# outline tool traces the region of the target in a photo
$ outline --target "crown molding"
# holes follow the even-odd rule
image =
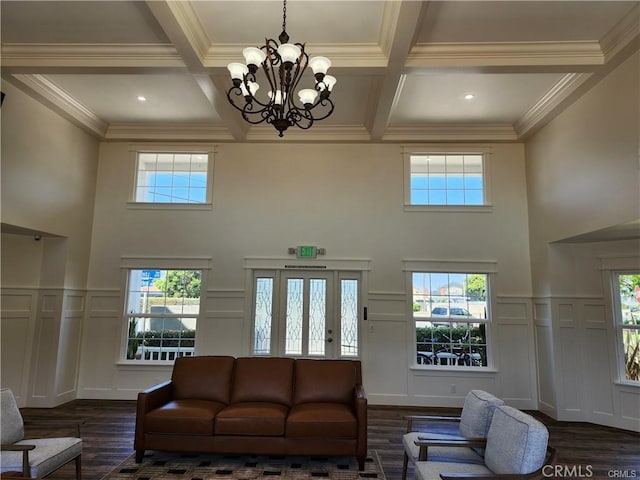
[[[295,127],[291,127],[287,130],[282,138],[278,136],[278,132],[270,125],[261,125],[259,126],[253,126],[249,131],[246,140],[251,141],[304,142],[329,142],[333,143],[348,142],[366,142],[370,141],[370,137],[369,133],[364,126],[358,125],[315,125],[309,130],[303,130]]]
[[[105,140],[163,141],[233,141],[234,139],[227,128],[223,125],[216,125],[196,124],[192,125],[170,124],[152,125],[154,124],[110,124],[104,136]]]
[[[332,68],[376,68],[381,69],[387,67],[387,58],[382,51],[379,45],[371,43],[349,44],[315,43],[306,43],[305,51],[329,57],[332,63]],[[248,46],[247,44],[233,43],[215,44],[211,45],[203,61],[204,66],[208,68],[226,68],[229,62],[242,61],[242,50]]]
[[[3,68],[41,68],[45,67],[62,68],[75,68],[88,69],[97,67],[104,68],[185,68],[184,62],[173,45],[116,44],[1,44],[1,62]]]
[[[509,43],[505,42],[485,43],[444,43],[418,44],[413,47],[407,58],[406,67],[443,67],[514,66],[603,65],[604,57],[599,42],[587,41],[575,41],[573,42],[519,42]]]
[[[478,141],[505,141],[509,142],[518,141],[518,137],[512,125],[502,124],[472,125],[430,124],[432,125],[408,125],[394,125],[387,127],[382,138],[384,142],[446,142],[453,141],[457,142]]]
[[[25,89],[74,123],[86,130],[90,133],[99,137],[104,137],[108,124],[87,108],[68,94],[45,76],[37,74],[15,74],[7,78],[20,88]]]
[[[592,76],[590,73],[571,73],[565,75],[548,90],[543,97],[538,100],[524,115],[513,124],[518,137],[522,137],[531,132],[543,123],[546,118],[553,113],[556,108]]]
[[[629,44],[640,37],[640,4],[636,3],[635,7],[608,32],[603,37],[600,41],[601,48],[604,54],[605,62],[608,62]]]

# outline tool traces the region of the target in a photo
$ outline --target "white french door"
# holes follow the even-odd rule
[[[355,357],[359,356],[360,292],[360,274],[334,271],[286,271],[254,272],[254,306],[252,342],[252,353],[258,355],[296,356],[328,358]]]

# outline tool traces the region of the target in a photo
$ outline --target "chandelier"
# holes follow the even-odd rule
[[[329,117],[335,107],[329,96],[337,80],[326,73],[332,62],[326,57],[315,57],[310,59],[305,50],[305,44],[289,43],[289,37],[286,31],[286,0],[283,0],[283,29],[279,37],[280,44],[272,39],[265,39],[265,46],[244,48],[243,53],[246,64],[235,62],[228,65],[233,84],[227,92],[227,97],[232,106],[240,111],[245,121],[252,124],[268,123],[274,126],[282,138],[284,130],[294,125],[302,129],[309,129],[315,122]],[[312,69],[315,80],[315,88],[297,88],[308,65]],[[269,88],[267,95],[261,98],[255,94],[260,87],[256,77],[261,66]],[[294,98],[297,90],[298,99]]]

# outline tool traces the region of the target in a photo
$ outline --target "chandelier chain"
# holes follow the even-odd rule
[[[283,32],[286,31],[286,0],[283,0]]]

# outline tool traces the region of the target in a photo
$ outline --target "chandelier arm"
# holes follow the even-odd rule
[[[334,109],[334,105],[332,101],[328,96],[327,98],[321,99],[308,110],[310,112],[320,105],[322,105],[322,107],[327,107],[327,103],[330,106],[329,111],[325,114],[321,116],[318,117],[314,116],[314,121],[319,121],[324,119],[331,115]]]
[[[290,86],[291,96],[291,105],[298,109],[302,110],[306,107],[296,105],[295,92],[298,86],[307,67],[309,58],[307,54],[304,49],[305,45],[303,44],[297,43],[295,44],[301,48],[301,54],[296,65],[295,73],[292,77],[292,81]]]
[[[305,130],[310,128],[314,122],[314,118],[308,110],[303,110],[297,109],[294,111],[290,111],[288,118],[289,122],[297,127]]]

